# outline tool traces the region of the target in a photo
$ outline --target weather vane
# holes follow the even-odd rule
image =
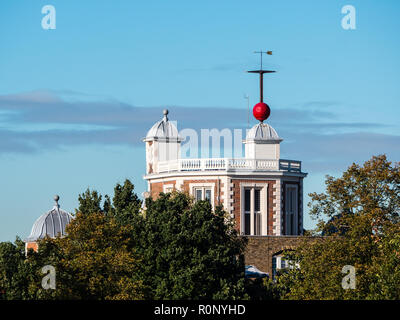
[[[260,76],[260,102],[263,102],[263,74],[266,73],[273,73],[277,71],[265,70],[263,70],[262,67],[262,57],[263,53],[270,55],[272,55],[272,51],[265,51],[259,50],[261,51],[256,51],[253,53],[259,53],[260,55],[261,62],[260,66],[260,70],[247,71],[250,73],[258,73]]]
[[[259,65],[261,65],[260,69],[262,70],[262,54],[264,53],[270,55],[272,55],[272,51],[265,51],[265,52],[261,50],[259,51],[254,51],[254,53],[259,53],[260,55],[260,60],[261,64]]]
[[[260,102],[255,105],[253,109],[253,114],[258,121],[262,122],[268,118],[270,114],[270,110],[269,106],[265,103],[263,101],[263,74],[266,73],[273,73],[276,71],[268,70],[263,70],[262,65],[262,55],[265,54],[272,55],[272,51],[265,51],[259,50],[261,51],[256,51],[253,53],[259,53],[260,55],[260,69],[258,70],[246,71],[249,73],[258,73],[260,78]]]

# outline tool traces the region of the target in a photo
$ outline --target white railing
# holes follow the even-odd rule
[[[201,158],[197,159],[181,159],[168,161],[158,162],[156,173],[183,171],[278,171],[301,172],[301,161],[278,159],[280,160],[256,159],[250,159],[242,158],[238,159],[220,158]]]

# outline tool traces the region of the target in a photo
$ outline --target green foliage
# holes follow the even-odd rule
[[[279,300],[286,292],[286,287],[281,285],[280,283],[275,282],[271,279],[265,278],[260,278],[256,279],[245,279],[245,290],[250,300]]]
[[[102,196],[98,194],[98,192],[94,190],[92,191],[88,188],[86,191],[78,196],[79,206],[78,210],[75,211],[83,214],[87,214],[103,212],[102,208],[101,207],[101,202]]]
[[[143,226],[139,235],[141,252],[143,259],[141,266],[141,275],[146,288],[146,298],[155,299],[237,299],[244,298],[244,272],[243,253],[245,246],[245,241],[238,236],[231,221],[221,207],[217,207],[214,213],[208,201],[200,201],[195,203],[185,194],[176,192],[172,194],[163,194],[155,201],[147,199],[145,217],[142,221]]]
[[[57,276],[56,285],[56,290],[46,290],[41,287],[41,281],[36,277],[32,283],[31,292],[35,299],[70,299],[101,300],[138,299],[142,297],[141,290],[141,282],[131,276],[136,272],[139,259],[135,253],[129,246],[132,230],[130,226],[120,226],[113,217],[108,217],[101,213],[82,214],[78,213],[75,218],[67,227],[68,236],[63,238],[40,240],[38,253],[31,252],[27,260],[35,270],[41,270],[42,266],[49,265],[55,267]]]
[[[28,289],[27,291],[28,283],[29,269],[25,263],[25,245],[23,241],[17,237],[15,243],[5,242],[0,243],[0,299],[14,300],[29,299]]]
[[[130,224],[137,227],[135,221],[137,219],[141,206],[142,202],[134,191],[134,185],[127,179],[122,186],[118,183],[114,189],[113,206],[110,205],[108,212],[114,215],[117,221],[121,224]]]
[[[316,219],[320,219],[320,231],[328,231],[329,228],[334,231],[342,230],[348,227],[346,223],[346,216],[365,215],[369,215],[374,214],[382,219],[388,220],[393,220],[399,216],[400,208],[400,169],[399,164],[392,165],[387,159],[385,155],[382,155],[373,157],[362,166],[353,163],[343,174],[341,178],[327,177],[325,182],[326,186],[326,193],[319,194],[315,193],[310,193],[311,201],[309,204],[310,209],[310,215]],[[325,223],[321,218],[326,218],[330,219],[330,223]]]
[[[127,178],[122,186],[119,182],[114,189],[114,195],[112,201],[108,195],[104,196],[103,208],[101,205],[102,197],[97,191],[88,189],[82,194],[80,194],[78,198],[79,202],[79,208],[75,211],[83,214],[98,213],[102,213],[114,217],[119,224],[134,224],[134,221],[139,213],[142,202],[134,191],[134,185]]]
[[[136,271],[139,259],[135,253],[129,246],[132,230],[131,226],[120,226],[113,217],[107,217],[103,214],[98,213],[87,216],[80,214],[70,224],[67,228],[68,236],[62,239],[57,239],[63,254],[63,258],[60,262],[60,269],[65,270],[66,274],[73,275],[73,284],[69,283],[62,287],[61,297],[85,299],[134,299],[141,298],[141,285],[139,281],[135,281],[132,276]]]
[[[133,184],[127,179],[123,185],[116,184],[112,201],[107,195],[102,208],[101,204],[102,196],[95,191],[87,190],[79,196],[79,206],[74,220],[67,226],[67,237],[53,239],[47,238],[40,241],[38,253],[30,250],[25,257],[24,243],[19,239],[14,243],[0,243],[0,299],[6,299],[170,299],[237,299],[248,298],[244,286],[244,267],[243,254],[245,246],[245,240],[237,235],[232,221],[219,206],[213,211],[211,205],[206,201],[193,202],[191,198],[184,193],[161,194],[158,200],[147,199],[146,210],[141,210],[141,202],[135,193]],[[56,271],[56,290],[44,289],[41,284],[43,279],[42,268],[47,265],[53,266]]]
[[[377,156],[366,162],[363,167],[353,164],[340,178],[326,177],[327,192],[322,194],[311,193],[312,201],[310,205],[313,216],[319,219],[318,231],[330,236],[320,239],[316,238],[313,243],[305,242],[289,257],[301,267],[292,269],[280,277],[280,281],[290,288],[284,296],[288,299],[400,299],[400,270],[399,266],[400,258],[400,227],[398,219],[400,204],[400,171],[399,164],[392,165],[384,156]],[[346,274],[341,273],[344,265],[354,266],[356,270],[356,289],[342,289],[342,279]]]
[[[374,257],[371,273],[370,291],[367,298],[370,299],[387,299],[400,300],[400,224],[386,225],[384,236],[380,236],[376,241],[380,254]]]

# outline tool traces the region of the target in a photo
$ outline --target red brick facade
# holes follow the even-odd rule
[[[150,182],[150,195],[153,199],[157,199],[158,197],[161,192],[164,192],[164,185],[168,185],[172,184],[173,186],[174,191],[176,182],[175,180],[170,180],[172,181],[160,182]]]
[[[179,190],[183,192],[187,193],[191,195],[192,193],[190,189],[190,184],[194,184],[201,183],[207,184],[214,183],[214,188],[213,192],[214,194],[214,205],[217,205],[222,202],[222,197],[224,197],[224,191],[223,193],[224,183],[219,179],[198,179],[194,180],[190,179],[191,180],[184,180],[182,185]],[[170,181],[158,182],[150,182],[150,196],[154,199],[158,198],[159,193],[164,192],[164,186],[173,184],[173,190],[176,190],[176,180],[168,180]]]
[[[274,214],[275,196],[277,190],[275,188],[276,180],[272,180],[234,179],[228,178],[228,183],[232,186],[228,189],[228,193],[226,196],[224,191],[225,185],[222,179],[184,179],[182,185],[176,186],[176,184],[176,180],[171,180],[160,182],[150,182],[150,196],[154,199],[158,198],[159,193],[164,192],[164,185],[173,185],[173,189],[176,190],[176,187],[181,191],[192,195],[192,191],[190,189],[190,184],[214,184],[214,205],[223,204],[227,204],[226,211],[233,214],[237,230],[240,232],[241,206],[240,202],[241,200],[241,184],[252,184],[250,183],[264,184],[268,184],[267,193],[267,224],[268,222],[267,231],[269,235],[274,234],[274,223],[276,219]],[[225,197],[227,201],[225,202]]]
[[[30,250],[28,249],[33,249],[36,253],[38,250],[38,243],[36,242],[27,242],[26,245],[26,251]]]

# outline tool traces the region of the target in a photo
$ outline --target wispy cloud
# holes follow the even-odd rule
[[[178,106],[141,107],[127,104],[108,97],[95,96],[77,92],[40,90],[26,93],[0,96],[0,153],[30,153],[67,146],[93,144],[108,145],[138,145],[150,127],[162,117],[162,109],[166,107],[170,110],[170,118],[178,122],[179,129],[190,128],[197,130],[204,128],[247,128],[247,110],[227,107],[204,107],[190,108]],[[329,109],[323,106],[333,106],[336,102],[311,101],[292,108],[273,109],[270,122],[285,140],[282,149],[284,155],[303,160],[311,169],[322,170],[368,157],[373,154],[390,153],[397,157],[400,157],[400,136],[380,132],[388,126],[381,123],[355,122],[345,122]]]
[[[339,103],[336,101],[310,101],[303,104],[303,107],[308,108],[314,108],[316,107],[321,108],[325,108],[337,105]]]

